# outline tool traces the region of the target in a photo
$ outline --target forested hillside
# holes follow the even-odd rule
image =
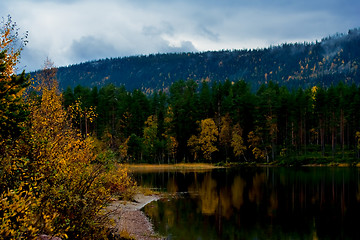
[[[354,29],[345,34],[339,34],[322,39],[320,42],[308,43],[283,44],[279,46],[272,46],[266,49],[244,50],[230,50],[196,53],[166,54],[160,54],[145,56],[138,56],[101,60],[83,63],[66,67],[59,67],[57,76],[60,84],[60,88],[64,89],[68,86],[74,87],[78,85],[91,87],[96,86],[100,87],[111,83],[117,86],[124,85],[127,90],[139,89],[147,93],[161,89],[167,91],[173,82],[180,80],[186,80],[191,79],[199,83],[203,80],[214,81],[223,81],[227,79],[231,81],[243,80],[251,85],[253,91],[257,90],[261,84],[272,81],[290,89],[300,87],[305,88],[317,85],[326,87],[340,82],[360,84],[360,72],[359,68],[360,60],[360,29]]]

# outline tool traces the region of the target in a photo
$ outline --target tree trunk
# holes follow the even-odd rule
[[[322,122],[324,122],[322,118],[320,118],[320,136],[321,146],[322,156],[326,155],[325,154],[325,134],[324,125],[323,127],[324,123]]]
[[[345,143],[344,139],[345,139],[344,129],[345,121],[344,117],[344,113],[343,109],[341,109],[340,116],[340,133],[341,141],[342,153],[342,157],[344,157],[344,147]]]
[[[88,134],[88,126],[87,121],[87,117],[85,114],[85,136],[89,135]]]
[[[334,157],[335,154],[336,142],[335,136],[336,137],[335,133],[336,129],[335,122],[335,112],[333,112],[332,115],[332,124],[331,128],[332,134],[332,140],[331,138],[332,144],[332,156]]]

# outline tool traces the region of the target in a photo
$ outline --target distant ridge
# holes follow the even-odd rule
[[[309,87],[315,85],[320,85],[326,87],[339,82],[344,82],[348,84],[360,84],[360,28],[349,30],[347,34],[338,34],[323,39],[319,42],[309,43],[287,43],[263,49],[249,50],[235,50],[213,51],[197,53],[185,53],[157,54],[97,60],[64,67],[59,67],[57,75],[61,89],[79,85],[91,87],[96,86],[100,87],[110,83],[117,86],[124,85],[128,90],[139,89],[145,92],[150,93],[161,89],[167,91],[170,85],[177,80],[183,80],[192,79],[196,81],[223,81],[227,79],[232,81],[245,80],[255,91],[261,84],[272,81],[288,88]],[[31,74],[36,75],[36,72]]]

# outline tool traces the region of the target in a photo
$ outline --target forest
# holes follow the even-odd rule
[[[117,86],[124,85],[130,91],[137,89],[149,94],[159,90],[168,91],[173,82],[192,79],[199,84],[204,80],[212,82],[237,81],[241,79],[250,84],[253,92],[257,91],[262,84],[273,82],[290,89],[307,88],[317,85],[324,87],[329,87],[339,82],[360,84],[359,66],[360,60],[360,29],[352,29],[346,34],[336,34],[311,43],[287,43],[262,49],[227,50],[190,53],[180,53],[156,54],[97,60],[58,68],[57,77],[60,89],[64,90],[69,86],[73,88],[79,85],[86,87],[102,87],[111,83]],[[39,71],[30,74],[35,78]]]
[[[138,89],[129,92],[122,86],[107,85],[99,89],[79,86],[73,89],[69,87],[63,93],[65,107],[77,105],[80,110],[77,116],[77,126],[84,135],[97,136],[121,162],[134,163],[158,163],[201,162],[222,163],[231,162],[242,163],[246,162],[269,163],[288,165],[300,165],[312,163],[353,162],[358,160],[360,144],[360,88],[354,84],[350,85],[342,83],[326,88],[317,85],[306,89],[299,88],[291,91],[272,82],[261,85],[254,94],[251,90],[251,86],[244,81],[230,81],[209,83],[205,81],[198,85],[194,80],[181,81],[171,84],[168,94],[162,91],[147,95]],[[94,117],[94,122],[88,121]]]

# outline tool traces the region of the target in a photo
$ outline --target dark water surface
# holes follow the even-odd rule
[[[133,175],[140,185],[172,193],[178,193],[176,198],[164,199],[147,205],[143,210],[153,223],[156,231],[170,239],[294,239],[360,239],[360,172],[358,168],[322,168],[309,167],[305,168],[252,168],[220,169],[204,172],[172,172],[138,173]]]

